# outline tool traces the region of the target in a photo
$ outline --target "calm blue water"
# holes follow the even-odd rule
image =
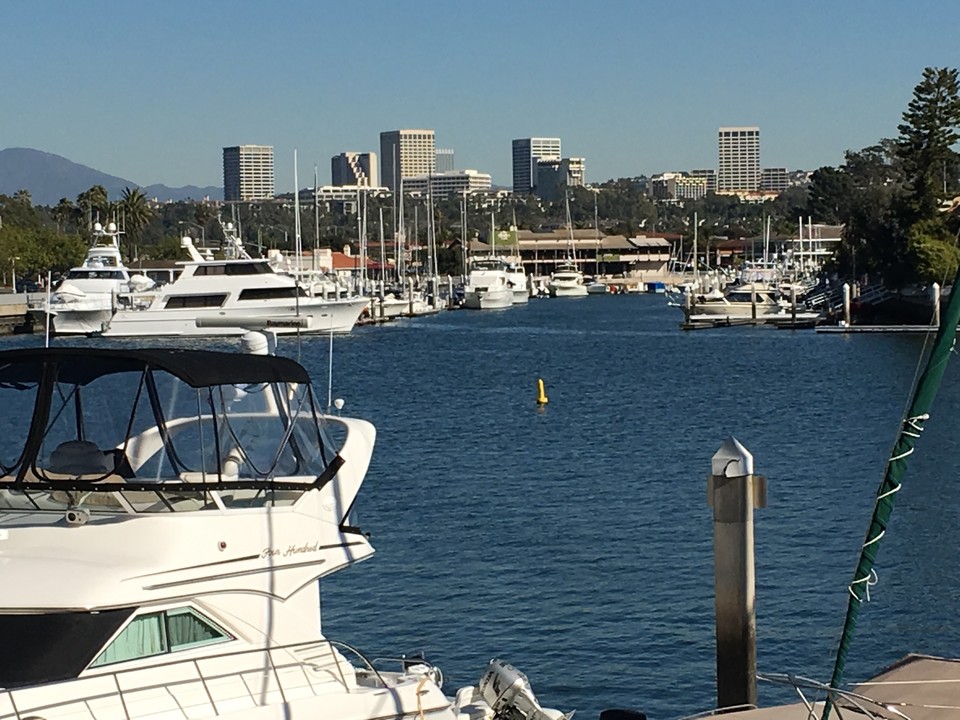
[[[527,673],[541,702],[593,719],[604,706],[634,707],[654,718],[669,718],[710,708],[715,701],[712,548],[712,514],[705,501],[710,458],[730,433],[753,451],[757,472],[767,476],[769,506],[756,514],[758,669],[791,672],[827,680],[845,608],[847,589],[886,459],[908,396],[922,340],[915,337],[818,335],[811,331],[736,328],[683,333],[676,328],[681,315],[654,295],[542,300],[502,312],[455,312],[356,331],[334,343],[334,395],[347,401],[343,413],[368,418],[379,430],[377,449],[357,507],[359,522],[372,536],[377,555],[323,582],[325,633],[377,656],[422,650],[446,672],[448,690],[477,681],[489,658],[500,655]],[[864,610],[847,677],[862,679],[911,650],[955,656],[960,652],[960,626],[955,622],[960,573],[956,544],[960,450],[954,429],[960,413],[957,363],[953,363],[914,459],[880,555],[880,582]],[[319,397],[326,398],[328,342],[320,337],[303,342],[301,359],[314,375]],[[791,702],[792,696],[761,684],[761,703]],[[534,403],[537,377],[544,378],[550,403],[540,412]],[[283,341],[284,354],[296,355],[294,341]],[[0,347],[41,341],[11,338]]]

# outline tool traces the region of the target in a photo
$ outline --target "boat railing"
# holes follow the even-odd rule
[[[880,701],[850,690],[831,688],[828,684],[801,676],[789,674],[765,673],[757,673],[757,679],[765,682],[792,687],[805,707],[809,720],[819,720],[820,714],[817,706],[828,699],[838,711],[851,710],[859,717],[887,720],[891,718],[907,718],[904,713],[896,709],[897,703]],[[812,693],[816,693],[812,699],[807,696]]]
[[[322,640],[265,648],[250,649],[204,657],[149,664],[143,667],[95,673],[80,678],[0,691],[0,720],[53,720],[61,717],[101,719],[105,717],[129,719],[160,714],[168,718],[214,715],[275,703],[281,703],[326,692],[331,682],[340,685],[347,694],[357,689],[356,672],[363,672],[346,659],[340,650],[347,650],[358,657],[365,667],[365,676],[385,687],[386,683],[370,661],[357,648],[332,640]]]

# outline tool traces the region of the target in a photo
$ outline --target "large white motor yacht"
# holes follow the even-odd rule
[[[466,286],[464,290],[464,307],[470,309],[501,309],[511,307],[514,301],[514,294],[504,262],[497,258],[475,258],[471,262]]]
[[[46,311],[51,314],[54,333],[61,335],[84,335],[101,331],[113,313],[116,294],[125,292],[148,290],[154,283],[145,276],[133,274],[124,266],[120,251],[120,237],[122,233],[112,221],[105,228],[99,221],[93,225],[92,240],[83,264],[68,271],[67,275],[51,294]]]
[[[320,414],[305,370],[294,361],[276,356],[172,349],[106,349],[86,347],[0,351],[0,393],[7,417],[21,417],[21,425],[7,424],[0,463],[0,720],[157,720],[262,720],[266,719],[391,720],[563,720],[569,716],[539,706],[524,675],[502,661],[492,661],[481,681],[449,698],[440,689],[441,673],[425,661],[408,659],[382,668],[351,647],[324,636],[320,615],[319,578],[372,556],[370,540],[348,517],[372,456],[376,430],[366,421]]]
[[[558,266],[552,274],[547,287],[551,297],[582,297],[588,294],[582,271],[577,267],[572,260]]]
[[[153,292],[121,294],[117,298],[117,308],[103,329],[103,337],[140,337],[202,335],[242,335],[247,327],[268,324],[277,332],[346,333],[353,328],[368,302],[366,298],[311,296],[295,277],[278,271],[269,260],[246,257],[235,259],[207,259],[197,252],[188,236],[181,240],[193,259],[179,264],[184,268],[175,280]]]

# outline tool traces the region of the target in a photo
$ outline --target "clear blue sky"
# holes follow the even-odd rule
[[[716,131],[722,125],[758,125],[761,129],[761,165],[805,169],[842,163],[843,153],[897,134],[897,125],[925,66],[960,66],[956,4],[947,0],[719,1],[586,0],[300,1],[272,2],[5,0],[0,7],[0,56],[5,73],[0,89],[0,147],[34,147],[143,185],[222,185],[221,147],[240,144],[274,145],[278,191],[293,189],[293,149],[298,149],[300,186],[310,186],[317,165],[322,183],[330,182],[330,157],[345,150],[379,152],[379,132],[406,127],[435,128],[438,146],[455,149],[457,167],[490,172],[496,184],[510,185],[510,141],[521,136],[560,136],[565,156],[585,156],[588,181],[716,166]]]

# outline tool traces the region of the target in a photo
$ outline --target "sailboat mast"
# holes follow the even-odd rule
[[[694,217],[693,250],[694,278],[695,287],[699,290],[699,274],[698,251],[698,215],[695,210]]]
[[[386,266],[385,247],[385,236],[383,216],[383,208],[379,207],[379,229],[380,251],[380,276],[381,286],[385,279],[385,275],[384,271]]]

